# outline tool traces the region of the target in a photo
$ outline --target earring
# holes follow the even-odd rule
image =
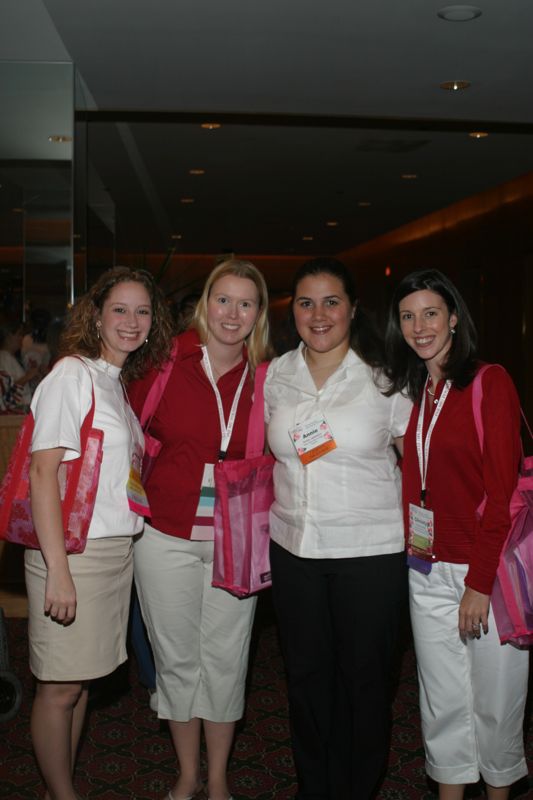
[[[147,344],[149,340],[148,336],[145,340],[145,344]]]
[[[450,333],[452,336],[455,335],[456,332],[455,328],[450,328]]]
[[[100,339],[100,334],[101,322],[99,321],[96,322],[96,327],[97,339]]]

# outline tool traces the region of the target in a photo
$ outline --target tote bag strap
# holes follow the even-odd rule
[[[145,399],[139,420],[143,431],[147,430],[158,407],[164,392],[177,357],[179,346],[178,339],[174,338],[169,360],[165,364],[162,369],[158,372],[154,381],[151,386]]]
[[[481,452],[483,455],[484,443],[484,430],[482,418],[481,409],[483,395],[482,376],[490,367],[499,365],[485,364],[478,371],[473,381],[472,388],[472,407],[477,434]]]
[[[264,448],[264,433],[265,429],[264,420],[264,385],[269,364],[269,362],[263,362],[256,367],[254,382],[254,394],[252,407],[250,413],[247,435],[246,454],[247,459],[254,458],[262,455]]]
[[[484,442],[484,430],[482,418],[481,409],[483,394],[482,377],[485,372],[492,367],[504,368],[498,364],[485,364],[480,368],[475,377],[472,384],[472,406],[475,424],[481,451],[483,454]],[[533,440],[533,433],[523,410],[521,406],[520,410],[522,419],[526,429]],[[522,460],[524,454],[522,449]]]
[[[80,431],[80,456],[70,462],[71,476],[71,480],[67,481],[66,491],[62,505],[64,522],[67,515],[69,514],[75,499],[80,476],[84,461],[83,457],[93,425],[95,409],[95,398],[93,377],[89,368],[81,357],[73,356],[79,359],[84,366],[88,373],[91,381],[91,406],[82,424]]]

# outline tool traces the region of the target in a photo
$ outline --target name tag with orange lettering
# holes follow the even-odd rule
[[[306,465],[317,459],[322,457],[332,450],[336,449],[336,443],[328,423],[323,415],[312,420],[300,423],[288,431],[302,464]]]

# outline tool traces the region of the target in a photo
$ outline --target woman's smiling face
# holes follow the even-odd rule
[[[406,342],[421,359],[425,361],[428,371],[432,366],[439,372],[451,345],[452,337],[452,331],[457,323],[457,315],[450,312],[442,296],[430,290],[419,290],[408,295],[399,302],[399,320],[402,333]]]
[[[210,336],[220,344],[233,345],[244,342],[251,332],[260,312],[258,289],[252,280],[231,274],[227,274],[215,281],[211,289],[207,304],[207,325]]]
[[[116,366],[122,367],[128,355],[133,352],[143,344],[148,336],[152,322],[152,306],[149,294],[144,285],[136,281],[124,281],[114,286],[105,300],[100,314],[98,314],[96,323],[100,338],[101,350],[101,357],[110,363]]]
[[[298,333],[308,349],[321,353],[331,352],[336,349],[345,350],[349,347],[351,323],[356,309],[351,303],[341,280],[335,276],[325,272],[306,276],[297,284],[293,303],[293,314]]]

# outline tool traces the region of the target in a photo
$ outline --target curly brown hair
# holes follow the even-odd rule
[[[116,266],[103,273],[86,294],[81,297],[72,308],[67,318],[65,329],[61,337],[59,349],[59,357],[70,355],[81,355],[91,358],[99,358],[101,354],[101,343],[97,335],[96,319],[112,289],[118,284],[125,282],[138,282],[146,288],[151,299],[152,311],[152,324],[147,342],[135,351],[129,354],[122,369],[122,376],[126,382],[142,377],[150,367],[159,367],[169,359],[174,326],[170,312],[160,288],[155,284],[153,277],[147,270],[133,270],[127,267]]]

